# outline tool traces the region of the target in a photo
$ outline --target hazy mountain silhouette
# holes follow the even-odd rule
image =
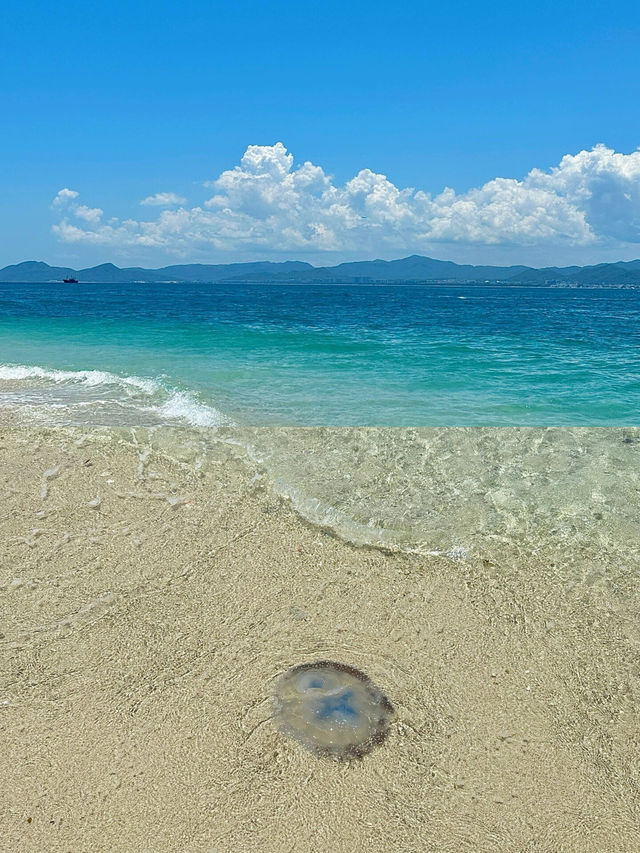
[[[186,282],[251,281],[276,282],[341,283],[443,281],[476,282],[489,281],[536,284],[555,283],[573,283],[585,285],[613,285],[640,284],[640,260],[584,266],[550,267],[539,269],[518,265],[508,267],[463,265],[416,255],[392,261],[376,260],[345,263],[327,267],[315,267],[303,261],[272,262],[268,261],[212,265],[202,264],[172,265],[157,269],[147,269],[139,267],[120,268],[111,263],[78,270],[67,267],[55,267],[39,261],[28,261],[0,269],[0,281],[15,282],[38,282],[58,281],[72,276],[85,283],[182,281]]]

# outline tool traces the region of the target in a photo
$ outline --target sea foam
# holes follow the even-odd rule
[[[135,376],[127,376],[123,377],[106,371],[96,370],[86,370],[74,371],[51,369],[44,368],[36,365],[21,365],[1,364],[0,369],[0,380],[21,381],[32,379],[42,379],[56,384],[65,383],[79,383],[92,387],[103,385],[120,385],[126,387],[136,388],[151,394],[161,388],[160,383],[154,379]]]
[[[229,422],[219,410],[209,404],[199,400],[193,392],[177,389],[163,382],[161,378],[143,377],[132,375],[121,376],[105,370],[81,370],[75,371],[49,368],[37,365],[0,364],[0,405],[19,411],[26,417],[32,416],[40,422],[44,420],[57,425],[82,425],[91,426],[114,425],[188,425],[196,427],[215,427]],[[3,388],[1,383],[7,383],[8,387]]]

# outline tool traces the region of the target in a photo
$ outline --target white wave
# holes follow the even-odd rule
[[[0,379],[19,381],[31,379],[42,379],[56,383],[70,382],[82,384],[93,387],[101,385],[122,385],[135,388],[152,395],[162,387],[156,380],[134,376],[127,376],[123,377],[106,371],[94,370],[69,371],[43,368],[39,366],[25,365],[0,364]]]
[[[19,409],[41,409],[39,416],[56,410],[69,412],[69,422],[76,422],[76,416],[83,410],[82,423],[101,425],[106,417],[109,424],[119,423],[118,411],[126,410],[122,417],[129,423],[136,411],[147,421],[150,414],[160,424],[185,423],[195,427],[210,427],[229,422],[215,407],[199,401],[191,392],[174,389],[157,379],[134,376],[121,376],[103,370],[82,370],[76,371],[51,369],[36,365],[0,364],[0,380],[18,382],[41,381],[37,391],[30,384],[20,390],[14,389],[2,392],[1,404]],[[92,415],[87,410],[93,410],[96,414]]]
[[[197,427],[204,427],[219,426],[227,421],[217,409],[204,403],[198,402],[191,393],[181,391],[172,393],[166,401],[159,405],[148,408],[158,414],[164,421],[181,420]]]

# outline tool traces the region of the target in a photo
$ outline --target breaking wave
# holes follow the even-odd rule
[[[160,377],[121,376],[111,372],[99,370],[70,370],[52,369],[38,365],[0,364],[0,406],[9,409],[22,420],[72,426],[128,426],[187,425],[197,427],[214,427],[230,422],[218,409],[202,400],[192,391],[172,387]]]

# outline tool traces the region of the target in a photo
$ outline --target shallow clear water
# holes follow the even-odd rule
[[[262,473],[269,489],[289,501],[309,521],[355,543],[426,555],[443,555],[455,561],[489,559],[503,566],[520,566],[525,573],[532,559],[555,576],[562,570],[576,582],[589,575],[607,584],[621,567],[633,567],[632,574],[640,580],[640,428],[285,428],[220,427],[214,430],[156,430],[154,443],[169,454],[205,465],[231,449]]]
[[[637,425],[640,405],[640,289],[587,289],[484,286],[336,286],[179,284],[72,285],[0,283],[0,403],[41,414],[43,406],[55,408],[59,421],[80,424],[215,424],[368,426]]]

